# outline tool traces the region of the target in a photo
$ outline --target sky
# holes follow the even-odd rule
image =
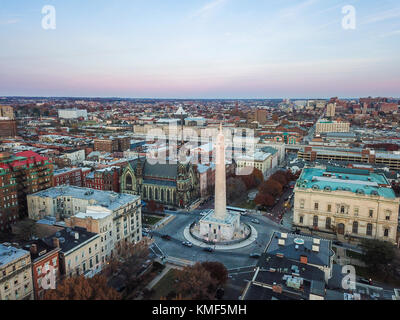
[[[143,0],[17,0],[0,0],[0,96],[63,96],[86,97],[177,98],[312,98],[381,96],[400,97],[400,2],[396,0]],[[56,29],[46,30],[42,28],[42,7],[50,4],[56,9]],[[349,5],[355,8],[355,29],[345,29],[342,25],[343,15],[342,8]]]

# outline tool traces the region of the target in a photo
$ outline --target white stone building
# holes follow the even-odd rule
[[[384,240],[396,243],[398,221],[399,201],[384,175],[375,173],[371,173],[367,170],[329,167],[325,169],[305,168],[296,184],[293,222],[295,227],[326,231],[344,237],[350,237],[355,240],[364,238]]]

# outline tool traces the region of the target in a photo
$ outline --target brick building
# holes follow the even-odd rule
[[[52,179],[52,185],[53,187],[63,185],[71,185],[81,187],[83,186],[82,168],[65,168],[63,169],[55,170]]]
[[[113,166],[115,167],[110,167],[102,169],[99,169],[88,174],[85,179],[84,184],[85,187],[99,190],[108,191],[113,191],[119,193],[120,187],[119,180],[119,176],[121,171],[121,167],[117,167]]]
[[[123,152],[129,150],[130,150],[130,138],[126,136],[120,136],[116,137],[110,137],[106,139],[95,139],[94,142],[94,151],[102,151],[111,153],[116,152]]]
[[[13,155],[6,153],[0,153],[0,231],[10,230],[12,224],[15,224],[20,217],[26,216],[27,210],[26,195],[37,192],[51,187],[53,171],[53,166],[47,158],[43,157],[36,153],[31,151],[25,151]]]

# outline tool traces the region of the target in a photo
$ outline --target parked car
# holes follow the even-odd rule
[[[182,245],[189,247],[192,247],[194,245],[192,243],[188,241],[184,241],[183,243],[182,241]]]
[[[210,253],[215,251],[214,250],[212,247],[207,247],[203,249],[203,251],[210,252]]]
[[[338,246],[342,246],[344,244],[340,241],[333,241],[333,244]]]
[[[252,253],[251,255],[250,253],[250,258],[253,258],[258,259],[262,256],[260,254],[256,253]]]
[[[257,219],[252,219],[251,222],[256,224],[260,224],[260,221]]]
[[[161,238],[165,240],[171,240],[172,239],[171,236],[167,235],[162,235]]]
[[[371,285],[373,284],[372,279],[360,278],[359,281],[361,283]]]

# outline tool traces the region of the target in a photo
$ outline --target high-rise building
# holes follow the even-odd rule
[[[336,105],[335,103],[331,103],[327,105],[327,114],[326,112],[327,117],[332,118],[336,117],[335,116],[336,109]]]
[[[0,207],[1,211],[0,220],[0,231],[5,231],[10,229],[12,224],[15,224],[19,218],[26,216],[27,212],[27,206],[26,199],[27,195],[39,191],[49,188],[52,184],[53,166],[47,158],[43,157],[38,154],[31,151],[25,151],[13,155],[6,153],[0,153]]]
[[[1,106],[0,104],[0,137],[15,137],[17,134],[17,127],[13,108],[10,106]]]
[[[8,118],[10,120],[15,120],[14,111],[13,107],[9,106],[4,106],[0,105],[0,117],[3,118]]]

